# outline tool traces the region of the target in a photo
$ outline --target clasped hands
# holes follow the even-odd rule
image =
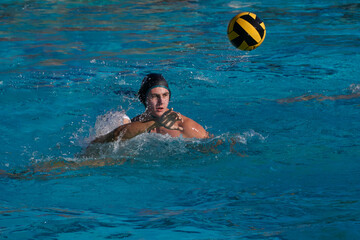
[[[167,111],[159,118],[158,118],[154,121],[156,122],[155,127],[159,127],[161,126],[171,130],[178,130],[182,131],[184,129],[180,126],[176,125],[174,126],[175,123],[179,121],[182,123],[183,121],[183,119],[180,113],[173,111],[173,108],[172,108]]]

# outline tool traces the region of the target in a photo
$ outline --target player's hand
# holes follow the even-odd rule
[[[182,127],[178,126],[174,126],[175,123],[179,121],[182,122],[183,122],[183,120],[180,113],[173,111],[173,108],[172,108],[167,111],[158,119],[157,120],[158,125],[166,128],[172,130],[178,130],[182,131],[183,129]]]

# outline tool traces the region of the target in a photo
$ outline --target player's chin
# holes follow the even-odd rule
[[[153,112],[153,115],[156,117],[161,117],[165,112],[165,110],[159,110],[161,109],[158,110],[157,108],[157,110]]]

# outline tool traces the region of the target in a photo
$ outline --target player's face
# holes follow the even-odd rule
[[[155,117],[159,117],[163,115],[163,113],[167,111],[170,97],[170,94],[168,90],[164,88],[160,87],[156,87],[156,88],[151,89],[147,96],[147,110],[151,115]]]

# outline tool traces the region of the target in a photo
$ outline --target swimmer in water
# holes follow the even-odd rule
[[[142,133],[149,132],[163,134],[167,134],[173,137],[183,136],[185,138],[196,138],[200,139],[205,138],[209,138],[209,133],[199,124],[193,120],[183,115],[168,108],[169,101],[171,96],[171,92],[167,82],[161,74],[153,73],[146,75],[142,82],[140,89],[138,92],[138,97],[145,107],[145,111],[141,114],[133,118],[130,123],[119,126],[109,133],[99,137],[92,141],[91,143],[103,143],[117,141],[118,139],[125,140],[130,139]]]

